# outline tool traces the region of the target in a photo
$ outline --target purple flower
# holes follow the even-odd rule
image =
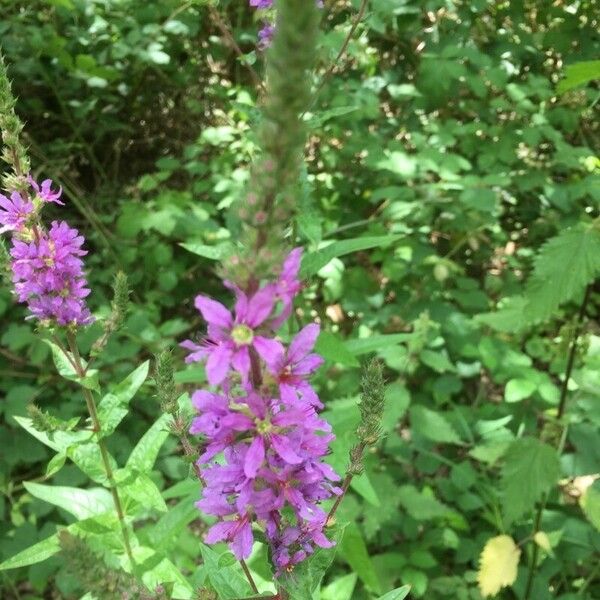
[[[249,4],[252,7],[260,9],[266,9],[271,7],[273,3],[273,0],[250,0]]]
[[[259,50],[264,51],[270,47],[275,33],[275,26],[269,23],[265,23],[263,27],[259,30],[258,35],[258,41],[257,45]]]
[[[277,381],[281,398],[283,402],[289,405],[297,404],[299,397],[316,407],[323,409],[323,405],[310,385],[305,379],[323,364],[323,359],[319,355],[311,353],[320,331],[319,324],[308,324],[295,337],[286,351],[279,354],[276,359],[268,363],[268,368]]]
[[[206,371],[208,380],[211,385],[218,385],[225,379],[231,366],[247,380],[251,365],[250,352],[254,351],[266,361],[273,360],[282,349],[281,344],[277,341],[256,333],[257,329],[270,317],[276,298],[272,286],[266,286],[249,298],[241,290],[236,290],[237,300],[235,307],[235,316],[220,303],[202,295],[196,296],[195,305],[208,324],[207,337],[202,345],[193,344],[189,339],[180,345],[193,352],[186,358],[186,362],[193,362],[206,359]]]
[[[34,211],[34,207],[33,203],[23,198],[19,192],[13,191],[9,198],[1,194],[0,195],[0,225],[1,223],[0,234],[9,231],[15,231],[20,232],[25,226],[30,217]]]
[[[13,279],[18,300],[28,304],[32,316],[40,320],[55,322],[59,325],[87,325],[94,321],[85,303],[85,299],[90,293],[83,270],[83,262],[80,257],[87,253],[82,249],[84,238],[64,222],[55,221],[48,232],[37,230],[35,239],[30,242],[14,239],[11,250]]]
[[[205,360],[208,383],[219,387],[217,391],[197,390],[192,396],[192,403],[198,414],[191,423],[190,434],[202,436],[202,451],[197,463],[203,483],[202,497],[197,503],[198,508],[218,519],[205,536],[206,543],[227,542],[237,558],[246,558],[251,552],[253,540],[252,523],[257,523],[265,533],[278,573],[291,568],[312,553],[317,546],[328,547],[332,544],[324,533],[327,516],[319,503],[343,492],[336,484],[340,477],[323,460],[334,437],[329,424],[318,416],[316,409],[323,405],[307,379],[322,363],[322,358],[312,351],[319,333],[318,324],[309,324],[296,335],[286,349],[275,337],[275,330],[290,316],[294,299],[302,287],[298,279],[302,250],[298,247],[288,255],[276,280],[265,283],[250,296],[229,282],[223,284],[235,293],[236,301],[233,313],[221,303],[202,295],[196,297],[195,304],[207,323],[206,338],[198,344],[188,340],[180,344],[190,351],[186,362]]]
[[[277,317],[273,319],[273,327],[277,328],[291,315],[294,299],[300,291],[302,286],[298,278],[301,263],[302,253],[302,248],[294,248],[288,255],[284,261],[280,274],[275,283],[275,292],[277,299],[281,302],[282,306],[281,312]]]
[[[60,199],[62,192],[61,186],[56,192],[51,190],[52,181],[49,179],[44,180],[41,185],[41,188],[33,178],[29,174],[27,178],[29,183],[35,191],[37,195],[45,202],[53,202],[63,206],[65,204]]]

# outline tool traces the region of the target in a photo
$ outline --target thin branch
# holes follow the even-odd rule
[[[564,414],[568,389],[568,383],[570,379],[576,354],[578,339],[580,334],[585,313],[591,294],[592,284],[589,284],[586,289],[584,297],[578,313],[574,332],[572,336],[567,364],[564,379],[562,383],[561,392],[557,416],[557,419],[560,420]]]
[[[247,61],[245,55],[237,43],[229,29],[216,8],[210,4],[208,4],[208,9],[211,17],[226,40],[229,45],[247,68],[255,85],[263,92],[266,92],[265,87],[263,82],[254,69]]]
[[[252,589],[255,594],[259,594],[259,591],[248,567],[244,559],[240,559],[240,564],[249,583]]]
[[[313,107],[320,93],[334,72],[338,64],[344,56],[353,37],[359,25],[364,17],[368,1],[369,0],[362,0],[359,9],[348,33],[336,57],[321,79],[310,104],[307,111]]]

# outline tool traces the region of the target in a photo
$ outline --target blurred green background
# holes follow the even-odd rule
[[[600,487],[582,476],[600,474],[600,332],[598,326],[600,260],[598,122],[599,11],[594,2],[371,0],[348,50],[306,116],[310,127],[306,167],[297,200],[296,236],[309,252],[333,243],[297,307],[305,320],[320,318],[324,332],[318,348],[328,361],[316,380],[338,438],[331,461],[343,472],[356,421],[361,360],[374,353],[384,361],[389,384],[383,441],[367,458],[368,469],[340,508],[338,519],[352,521],[321,593],[321,600],[367,600],[401,584],[411,584],[414,599],[481,599],[476,580],[479,556],[487,539],[506,532],[523,545],[516,585],[501,592],[499,598],[583,600],[600,598]],[[191,301],[196,293],[222,294],[209,249],[229,239],[228,208],[244,187],[256,149],[257,95],[247,69],[224,42],[203,0],[4,0],[0,6],[0,36],[36,176],[51,177],[64,188],[69,208],[48,207],[47,216],[67,218],[87,236],[91,308],[99,315],[109,314],[111,280],[120,268],[130,277],[133,305],[124,330],[112,340],[99,363],[103,382],[118,381],[142,361],[202,329]],[[48,353],[5,285],[0,290],[0,561],[47,536],[71,517],[25,492],[23,481],[42,481],[50,451],[20,428],[12,416],[24,415],[30,401],[64,419],[83,413],[81,396],[57,377]],[[79,584],[56,557],[31,567],[0,573],[0,597],[10,599],[80,597]],[[193,486],[169,500],[178,516],[162,546],[185,574],[199,563],[196,539],[205,526],[198,512],[184,509],[199,495]],[[160,411],[150,382],[132,403],[132,411],[107,443],[121,464]],[[328,69],[349,30],[359,2],[325,1],[316,80]],[[217,7],[257,72],[263,73],[264,57],[254,51],[258,21],[245,0],[221,1]],[[166,490],[187,477],[189,469],[172,438],[161,449],[154,480]],[[55,485],[88,486],[87,478],[69,463],[51,478]],[[181,359],[177,380],[188,391],[204,381],[202,368],[184,368]],[[538,529],[546,532],[550,547],[536,549],[529,537]],[[570,353],[575,361],[569,386],[562,386]],[[100,331],[97,324],[81,339],[88,348]],[[532,561],[537,561],[532,587],[526,591]],[[559,459],[546,459],[548,447],[558,450]],[[561,399],[567,408],[557,421]]]

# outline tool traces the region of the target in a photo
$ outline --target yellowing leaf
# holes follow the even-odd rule
[[[477,575],[477,579],[482,596],[486,597],[495,595],[504,587],[512,585],[516,579],[517,575],[517,569],[521,551],[510,536],[505,535],[501,535],[488,540],[480,556],[480,567]]]
[[[553,554],[550,540],[547,534],[543,531],[539,531],[535,533],[533,538],[534,542],[548,554]]]

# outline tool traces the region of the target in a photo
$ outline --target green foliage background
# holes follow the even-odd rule
[[[306,115],[311,131],[293,231],[309,253],[302,269],[310,279],[299,307],[306,319],[320,318],[324,330],[317,349],[328,359],[317,380],[337,437],[330,462],[342,473],[358,418],[359,362],[372,353],[384,360],[388,383],[383,442],[367,457],[367,473],[356,480],[337,517],[349,523],[320,595],[322,600],[372,599],[403,583],[412,585],[411,598],[481,599],[475,580],[479,554],[488,538],[506,532],[525,545],[517,582],[502,598],[600,598],[600,488],[594,483],[581,498],[578,477],[600,473],[600,334],[598,326],[600,255],[598,125],[599,13],[593,2],[371,0],[348,51]],[[108,315],[111,282],[118,268],[129,274],[134,304],[122,333],[111,341],[97,364],[103,384],[124,379],[137,365],[202,328],[190,300],[199,292],[221,294],[214,262],[232,230],[228,209],[248,179],[249,162],[256,153],[257,92],[245,67],[224,43],[203,1],[148,0],[7,0],[0,7],[0,34],[36,174],[51,177],[65,189],[70,220],[88,236],[92,310]],[[82,397],[55,374],[50,348],[38,340],[5,286],[0,290],[0,513],[0,562],[76,521],[62,506],[41,501],[39,484],[89,488],[89,479],[74,463],[57,464],[49,482],[43,478],[52,452],[21,427],[30,401],[64,420],[81,415]],[[206,524],[191,504],[200,494],[174,439],[165,435],[151,379],[141,387],[107,443],[118,464],[125,464],[138,440],[158,418],[151,441],[158,459],[139,467],[141,489],[160,488],[170,512],[157,499],[135,529],[144,545],[161,550],[196,588],[204,582],[198,539]],[[81,583],[56,555],[45,562],[1,573],[2,598],[74,598],[83,595]],[[324,11],[318,73],[322,76],[338,53],[360,3],[331,0]],[[240,46],[261,74],[264,60],[253,52],[257,21],[245,0],[232,0],[218,5]],[[202,549],[203,563],[219,565],[234,599],[238,574],[221,549]],[[202,368],[180,368],[175,379],[188,391],[204,381]],[[538,529],[548,534],[553,552],[537,551],[528,538]],[[571,341],[580,328],[571,380],[562,394]],[[257,556],[250,566],[268,581],[264,556]],[[526,591],[531,562],[538,562],[532,589]],[[89,346],[101,330],[97,324],[82,339]],[[156,582],[166,568],[156,555]]]

